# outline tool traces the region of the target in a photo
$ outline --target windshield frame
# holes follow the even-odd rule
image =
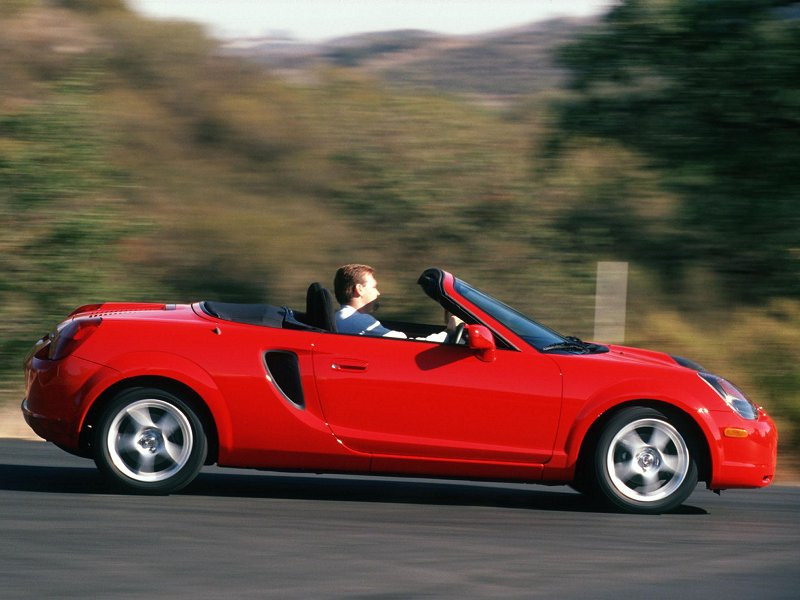
[[[491,317],[529,345],[539,351],[548,346],[567,342],[567,338],[555,331],[541,324],[499,300],[458,278],[454,278],[453,287],[457,293]]]

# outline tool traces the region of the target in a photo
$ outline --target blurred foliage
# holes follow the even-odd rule
[[[0,6],[0,17],[5,17],[12,16],[18,13],[34,4],[35,0],[5,0]]]
[[[198,25],[144,20],[113,1],[17,0],[0,11],[0,402],[17,402],[22,395],[21,362],[31,344],[79,304],[118,300],[185,302],[203,299],[277,303],[302,308],[309,282],[330,284],[337,265],[363,261],[378,267],[385,318],[440,321],[441,313],[415,286],[417,275],[430,265],[446,268],[563,332],[592,337],[596,261],[609,259],[630,261],[628,342],[692,357],[744,386],[780,420],[782,449],[796,451],[800,442],[800,305],[798,287],[797,109],[798,21],[761,2],[629,1],[610,13],[594,30],[559,53],[571,73],[570,88],[549,90],[500,107],[420,87],[387,85],[362,69],[324,66],[291,83],[251,63],[224,56]]]
[[[798,3],[769,0],[683,0],[661,1],[631,0],[613,9],[599,28],[561,50],[562,63],[570,69],[569,95],[559,103],[559,119],[549,147],[554,152],[585,143],[584,138],[612,140],[641,154],[659,174],[659,186],[678,200],[664,216],[673,226],[654,236],[651,226],[640,227],[635,210],[624,219],[611,215],[615,225],[608,230],[608,240],[660,268],[672,282],[685,266],[710,265],[738,295],[738,299],[760,301],[775,295],[800,296],[800,210],[800,64],[800,22],[778,10]],[[581,205],[565,219],[564,228],[574,233],[590,222]],[[622,204],[639,202],[633,188],[620,190],[613,211],[627,212]]]
[[[110,10],[124,10],[126,7],[124,0],[57,0],[56,4],[77,11],[93,13]]]

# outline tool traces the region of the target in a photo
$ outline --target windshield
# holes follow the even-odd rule
[[[539,350],[555,345],[563,344],[566,340],[563,336],[532,320],[516,310],[460,280],[455,279],[455,288],[458,293],[490,315],[535,348]]]

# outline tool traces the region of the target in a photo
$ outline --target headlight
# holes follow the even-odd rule
[[[732,410],[743,418],[750,420],[756,420],[758,417],[758,408],[735,386],[724,378],[703,372],[697,374],[711,387],[719,394]]]

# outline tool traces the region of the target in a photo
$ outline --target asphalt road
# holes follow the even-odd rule
[[[188,489],[172,496],[152,497],[113,494],[104,485],[91,462],[69,456],[50,444],[0,439],[0,598],[347,598],[386,600],[396,598],[565,598],[593,599],[800,598],[800,487],[786,487],[724,492],[720,498],[700,487],[679,512],[658,516],[634,516],[601,511],[567,488],[537,486],[280,474],[207,467]]]

